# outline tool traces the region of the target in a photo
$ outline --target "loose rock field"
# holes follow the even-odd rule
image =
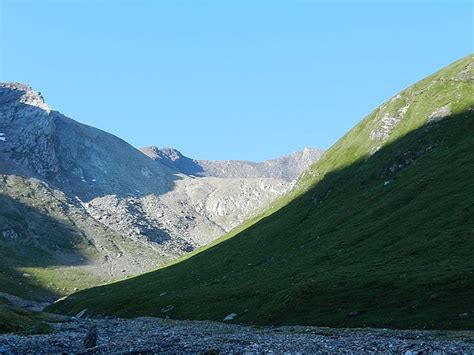
[[[292,326],[280,327],[251,327],[203,321],[178,321],[154,318],[120,319],[71,319],[64,322],[54,324],[54,332],[47,335],[21,336],[15,335],[0,335],[0,354],[51,353],[92,353],[96,354],[121,353],[149,354],[154,353],[174,353],[178,352],[193,353],[277,353],[285,352],[300,353],[342,352],[371,353],[383,352],[408,354],[429,353],[474,353],[474,332],[403,331],[380,329],[338,329],[315,327]],[[95,326],[97,330],[97,345],[92,348],[86,348],[84,344],[87,332]]]

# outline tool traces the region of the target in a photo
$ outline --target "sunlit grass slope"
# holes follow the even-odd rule
[[[147,315],[186,319],[202,319],[221,320],[230,313],[236,313],[235,322],[258,324],[307,324],[327,326],[461,329],[474,327],[474,130],[473,59],[470,55],[407,89],[380,106],[334,145],[300,180],[296,188],[267,211],[206,248],[165,268],[124,281],[79,292],[52,306],[50,310],[74,314],[85,308],[94,313],[130,317]]]

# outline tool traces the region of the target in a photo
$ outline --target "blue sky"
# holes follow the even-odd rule
[[[262,160],[279,156],[309,146],[327,148],[380,103],[416,81],[473,51],[472,5],[471,1],[258,1],[42,1],[0,0],[0,80],[25,82],[40,90],[53,108],[75,119],[115,134],[137,147],[151,145],[175,147],[188,156],[203,159],[239,159]]]

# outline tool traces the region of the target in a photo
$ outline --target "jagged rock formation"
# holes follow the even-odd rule
[[[309,149],[280,159],[262,163],[197,161],[185,157],[175,150],[157,150],[152,159],[116,136],[77,122],[51,109],[40,94],[27,85],[12,83],[0,84],[0,230],[0,267],[6,278],[0,272],[0,287],[5,284],[12,293],[23,275],[11,272],[12,267],[34,276],[29,279],[32,287],[52,277],[40,277],[47,265],[49,272],[63,277],[59,284],[45,285],[56,293],[66,293],[77,287],[82,287],[144,271],[210,242],[239,224],[293,187],[295,178],[311,163],[319,158],[321,151]],[[203,170],[201,175],[195,172],[196,166]],[[80,284],[79,280],[87,279],[88,284]]]
[[[258,163],[257,162],[233,160],[221,161],[199,160],[192,159],[185,156],[175,149],[171,148],[165,148],[159,149],[154,146],[141,149],[145,154],[167,166],[187,175],[200,176],[208,176],[226,178],[273,178],[291,181],[295,179],[305,170],[322,156],[323,150],[307,147],[302,151],[298,151],[283,157]]]

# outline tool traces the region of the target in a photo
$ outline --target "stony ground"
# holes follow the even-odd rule
[[[0,354],[51,353],[129,353],[140,354],[185,352],[186,353],[274,353],[289,352],[296,353],[345,352],[368,353],[384,352],[409,354],[428,353],[474,353],[474,332],[402,331],[379,329],[337,329],[314,327],[249,327],[211,322],[185,321],[176,321],[153,318],[139,318],[130,320],[118,319],[79,319],[73,318],[64,322],[54,324],[54,332],[48,335],[25,336],[11,335],[0,335]],[[87,333],[94,325],[97,329],[97,346],[87,350],[84,343]]]

